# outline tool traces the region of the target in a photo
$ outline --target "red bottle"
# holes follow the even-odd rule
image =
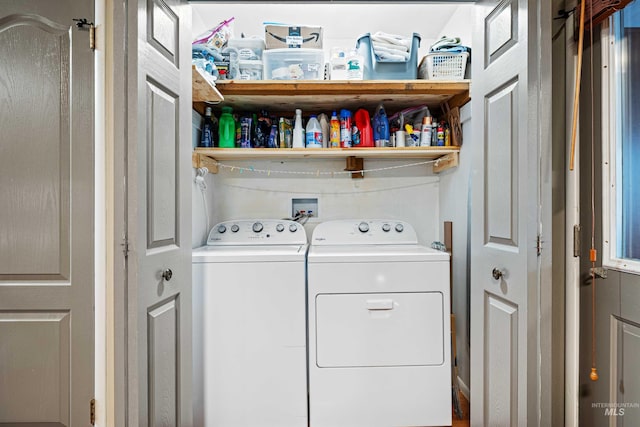
[[[358,109],[355,114],[355,123],[360,132],[360,145],[354,145],[354,147],[374,147],[373,134],[370,117],[368,111],[364,109]]]

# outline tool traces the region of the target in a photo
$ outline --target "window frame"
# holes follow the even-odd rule
[[[640,274],[640,260],[618,257],[618,251],[619,241],[618,237],[622,228],[617,216],[622,209],[622,203],[618,189],[621,187],[622,173],[618,169],[618,165],[622,165],[619,135],[622,135],[622,121],[618,119],[618,112],[622,111],[622,99],[616,95],[621,92],[621,83],[617,73],[621,68],[621,47],[616,42],[616,32],[621,24],[620,14],[615,14],[603,23],[601,32],[602,42],[602,163],[602,266],[608,268],[634,274]]]

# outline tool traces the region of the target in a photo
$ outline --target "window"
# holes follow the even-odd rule
[[[611,66],[605,68],[604,79],[605,99],[610,100],[605,108],[609,118],[608,128],[604,125],[603,146],[604,166],[603,170],[604,184],[603,204],[604,208],[604,261],[607,266],[640,273],[640,54],[640,0],[635,0],[626,7],[614,15],[605,38],[611,41],[602,45],[610,47],[603,60]]]

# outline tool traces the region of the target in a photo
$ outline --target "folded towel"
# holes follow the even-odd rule
[[[388,51],[393,51],[402,54],[408,52],[409,49],[403,46],[380,42],[372,41],[372,45],[374,49],[384,49]]]
[[[408,60],[410,56],[409,52],[390,48],[386,47],[389,45],[376,45],[373,49],[375,56],[380,60],[392,61],[397,62],[404,62]]]
[[[390,34],[378,31],[370,36],[372,41],[374,41],[396,45],[403,46],[409,49],[412,43],[412,39],[405,37],[397,35]]]
[[[437,51],[442,49],[454,47],[459,46],[461,41],[459,37],[448,37],[444,36],[430,47],[430,51]]]

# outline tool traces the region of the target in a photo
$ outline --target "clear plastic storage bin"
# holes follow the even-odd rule
[[[373,51],[373,46],[371,42],[371,33],[366,33],[357,40],[356,47],[357,51],[364,59],[364,80],[409,80],[416,79],[417,75],[417,57],[421,39],[419,34],[413,32],[411,47],[409,53],[409,59],[406,61],[401,61],[381,60],[377,59]]]
[[[282,49],[276,49],[264,50],[263,55],[264,71],[263,76],[265,80],[324,80],[324,54],[322,50],[318,49],[310,49],[298,48],[294,49],[284,48]]]

